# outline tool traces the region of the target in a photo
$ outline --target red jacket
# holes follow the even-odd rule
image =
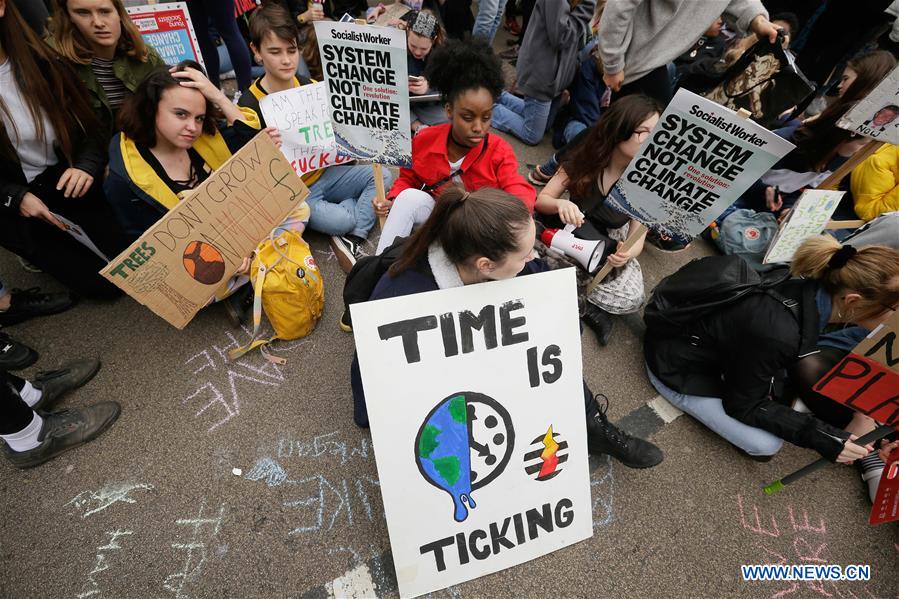
[[[487,187],[501,189],[521,199],[532,213],[536,199],[536,191],[518,172],[518,162],[510,145],[497,135],[488,134],[485,139],[487,144],[481,143],[466,155],[462,164],[460,176],[466,190],[473,191]],[[407,188],[421,189],[425,186],[429,187],[444,180],[450,173],[447,147],[451,123],[427,127],[412,139],[412,169],[402,168],[388,195],[392,199]],[[438,190],[425,190],[437,195]],[[445,180],[440,187],[451,182]]]

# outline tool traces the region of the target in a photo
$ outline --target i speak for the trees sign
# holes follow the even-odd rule
[[[574,271],[569,269],[535,275],[353,305],[352,319],[400,595],[410,598],[519,564],[592,536],[592,525],[580,342]]]

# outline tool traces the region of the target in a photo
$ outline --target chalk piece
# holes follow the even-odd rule
[[[242,469],[238,468],[233,468],[232,470],[232,474],[236,476],[242,476]]]
[[[647,403],[667,425],[684,413],[660,396],[658,396],[648,402]]]

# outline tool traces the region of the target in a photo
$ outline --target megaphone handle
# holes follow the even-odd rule
[[[636,244],[639,239],[645,234],[647,228],[643,223],[638,223],[629,233],[627,238],[620,249],[627,251]],[[595,276],[591,282],[587,287],[585,291],[585,296],[589,296],[596,287],[609,273],[613,267],[607,260],[605,264]]]

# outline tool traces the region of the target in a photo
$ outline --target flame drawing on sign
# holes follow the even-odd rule
[[[553,438],[552,424],[550,426],[542,442],[545,448],[540,456],[543,461],[543,465],[539,471],[538,478],[543,478],[551,474],[555,471],[558,464],[558,458],[556,454],[558,450],[559,446]]]

